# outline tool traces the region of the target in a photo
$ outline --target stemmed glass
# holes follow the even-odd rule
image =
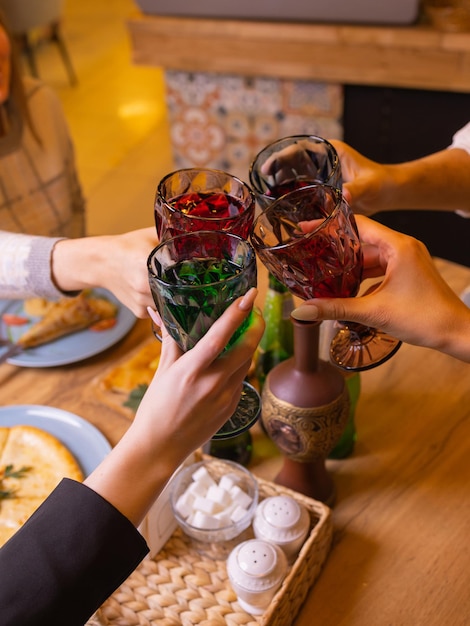
[[[335,187],[318,184],[297,189],[283,196],[271,204],[255,221],[251,235],[251,241],[261,260],[271,273],[295,295],[303,299],[327,297],[354,297],[358,293],[362,276],[363,259],[361,246],[354,217],[340,190]],[[330,351],[334,362],[345,370],[362,370],[377,366],[392,356],[400,346],[399,341],[378,330],[358,324],[347,324],[333,337]]]
[[[257,283],[256,254],[250,243],[236,234],[217,231],[198,231],[193,233],[186,233],[165,239],[151,252],[147,262],[150,287],[155,304],[168,332],[184,351],[190,350],[236,298],[244,294]],[[244,383],[242,395],[236,411],[224,426],[214,435],[213,439],[223,439],[236,436],[251,427],[258,418],[260,410],[259,396],[251,385]],[[248,317],[231,338],[227,350],[246,329],[251,321]]]
[[[316,183],[322,183],[341,188],[342,182],[340,161],[334,146],[324,138],[314,135],[294,135],[279,139],[264,147],[256,156],[250,166],[249,172],[250,184],[256,195],[256,199],[263,210],[269,206],[276,199],[289,192],[302,187]]]
[[[158,184],[154,204],[156,229],[160,240],[182,233],[204,230],[216,230],[235,233],[247,240],[255,215],[255,197],[248,185],[234,176],[221,170],[198,168],[188,168],[174,171],[165,176]]]
[[[250,166],[250,183],[255,192],[257,200],[263,210],[268,208],[275,200],[288,193],[315,183],[324,184],[341,189],[342,185],[341,167],[339,157],[333,145],[321,137],[313,135],[295,135],[280,139],[268,145],[259,152]],[[343,321],[337,323],[338,329],[330,345],[330,359],[339,368],[348,371],[360,371],[378,366],[393,356],[402,343],[384,333],[359,324]],[[318,295],[296,294],[303,298],[324,297],[346,297],[357,294],[359,287],[358,283],[350,293],[343,291],[333,294],[334,289],[322,294],[312,285],[310,292]],[[318,263],[314,257],[311,262]]]

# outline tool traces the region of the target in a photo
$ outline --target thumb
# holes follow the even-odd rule
[[[291,314],[293,318],[299,321],[311,321],[334,320],[356,322],[377,327],[378,320],[374,320],[369,308],[360,296],[356,298],[332,299],[323,298],[304,302],[300,306],[293,310]]]

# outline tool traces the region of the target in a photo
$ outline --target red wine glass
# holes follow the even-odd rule
[[[302,187],[316,183],[322,183],[341,188],[342,184],[341,168],[339,157],[333,145],[324,138],[314,135],[294,135],[279,139],[265,146],[256,156],[250,166],[249,173],[250,184],[255,193],[257,201],[263,210],[269,206],[274,200],[289,192]]]
[[[247,240],[255,215],[255,197],[248,185],[236,177],[221,170],[198,168],[186,168],[167,174],[158,185],[154,202],[156,230],[160,240],[179,234],[204,230],[216,230],[234,233]]]
[[[335,187],[319,184],[300,188],[285,195],[275,201],[256,219],[251,232],[251,241],[261,260],[271,273],[295,295],[303,299],[327,297],[353,297],[357,295],[362,277],[363,258],[361,245],[354,217],[340,190]],[[344,322],[342,326],[332,340],[330,350],[331,360],[341,369],[357,371],[368,369],[379,365],[391,357],[401,345],[399,341],[380,331],[360,324]]]

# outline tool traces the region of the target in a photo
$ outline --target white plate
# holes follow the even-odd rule
[[[11,358],[7,362],[14,365],[26,367],[48,367],[59,366],[74,363],[99,354],[116,343],[126,335],[135,324],[136,319],[132,312],[119,302],[112,293],[104,289],[93,289],[96,294],[106,297],[118,306],[117,323],[113,328],[99,332],[86,329],[63,337],[51,342],[25,351]],[[0,337],[7,338],[16,342],[20,337],[31,325],[11,326],[4,324],[0,315]],[[0,300],[0,310],[2,314],[6,313],[29,317],[24,312],[24,300]],[[37,318],[31,318],[31,323],[35,322]]]
[[[111,450],[111,446],[102,433],[94,426],[82,418],[72,413],[53,407],[38,405],[13,405],[0,408],[0,426],[7,427],[18,425],[28,425],[36,427],[48,432],[61,441],[72,453],[80,465],[85,476],[89,475],[99,464]]]

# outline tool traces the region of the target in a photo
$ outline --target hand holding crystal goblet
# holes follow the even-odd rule
[[[255,199],[253,193],[246,183],[226,172],[219,170],[199,168],[188,168],[178,170],[168,174],[158,184],[155,200],[155,218],[157,233],[160,240],[182,233],[204,230],[216,230],[234,233],[247,240],[254,219],[255,211]]]
[[[358,293],[362,276],[362,251],[354,217],[340,190],[326,185],[312,185],[292,192],[280,198],[261,214],[255,222],[252,231],[252,242],[260,258],[272,274],[288,287],[293,294],[305,299],[327,297],[354,297]],[[344,322],[331,343],[330,352],[333,363],[343,369],[356,370],[370,369],[384,362],[396,352],[401,343],[387,334],[363,325]]]
[[[256,257],[255,252],[249,243],[237,235],[216,231],[199,231],[194,233],[186,233],[164,240],[151,253],[147,262],[150,287],[155,304],[166,329],[184,352],[190,350],[229,306],[235,300],[256,286],[257,278]],[[228,438],[239,434],[250,427],[257,420],[259,413],[259,396],[251,385],[245,384],[240,402],[235,413],[213,438]],[[250,322],[249,316],[231,339],[226,350],[241,336]]]

